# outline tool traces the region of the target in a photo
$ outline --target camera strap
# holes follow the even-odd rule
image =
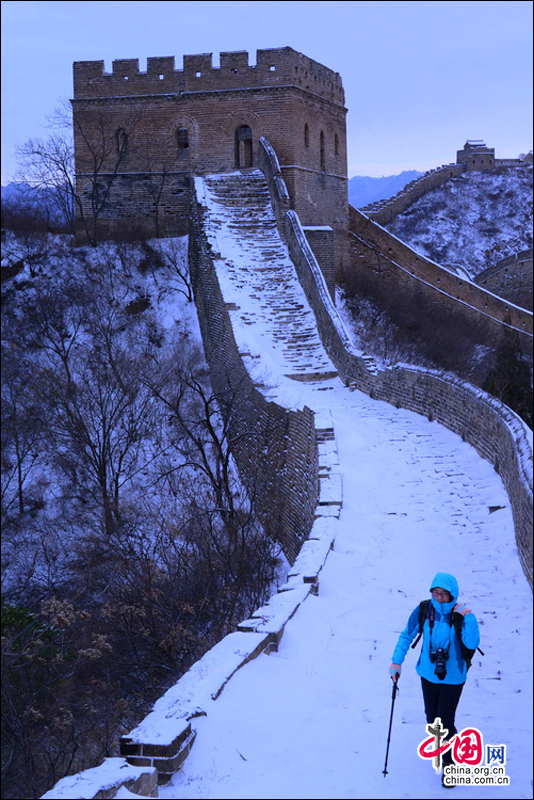
[[[428,611],[429,631],[429,643],[430,653],[433,653],[434,651],[432,640],[432,633],[434,625],[435,619],[435,611],[434,606],[430,602]],[[449,648],[447,645],[446,653],[446,657],[448,657]]]
[[[425,600],[420,603],[419,612],[419,629],[418,636],[412,644],[411,647],[413,649],[417,646],[423,634],[424,622],[428,617],[430,629],[434,627],[435,611],[429,600]],[[430,610],[432,610],[432,618],[430,615]]]
[[[431,601],[423,601],[420,605],[420,610],[422,606],[424,614],[424,618],[420,620],[419,634],[411,646],[412,650],[416,647],[423,634],[424,619],[428,619],[430,636],[429,643],[431,653],[433,651],[432,634],[435,622],[435,609]],[[447,647],[447,655],[448,657],[449,647]],[[426,604],[426,610],[424,607]]]

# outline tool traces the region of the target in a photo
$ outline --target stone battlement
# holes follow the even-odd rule
[[[105,72],[104,61],[82,61],[74,63],[74,99],[86,99],[112,96],[119,97],[153,94],[171,94],[218,91],[291,85],[337,103],[344,103],[344,93],[341,78],[339,74],[289,47],[258,50],[256,54],[256,64],[249,64],[249,55],[246,51],[220,52],[220,66],[213,66],[213,53],[189,55],[183,55],[183,69],[176,69],[175,56],[147,58],[147,71],[139,70],[139,59],[120,59],[112,61],[112,73]]]

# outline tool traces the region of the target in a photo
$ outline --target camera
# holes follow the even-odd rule
[[[442,648],[439,648],[435,651],[430,651],[430,657],[431,663],[435,663],[435,673],[439,680],[444,680],[447,672],[446,665],[448,657],[448,651]]]

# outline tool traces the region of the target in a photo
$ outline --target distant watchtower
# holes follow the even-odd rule
[[[482,140],[467,140],[463,149],[457,152],[457,164],[461,164],[465,166],[468,171],[473,170],[491,170],[495,168],[495,148],[489,148]]]
[[[187,232],[192,176],[257,167],[258,138],[265,136],[276,150],[292,203],[304,226],[329,225],[334,229],[338,265],[341,261],[348,222],[346,134],[344,92],[340,75],[289,47],[257,51],[256,65],[250,65],[247,52],[220,53],[220,66],[213,67],[211,54],[183,56],[183,70],[175,69],[175,57],[148,58],[146,72],[140,72],[138,60],[114,60],[111,73],[105,73],[103,61],[75,62],[73,107],[76,170],[79,189],[89,214],[99,182],[104,201],[97,221],[103,235],[179,235]],[[98,175],[95,181],[95,165],[98,160]]]

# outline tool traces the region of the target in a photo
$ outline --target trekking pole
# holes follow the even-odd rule
[[[383,771],[384,777],[388,774],[387,770],[387,766],[389,750],[394,707],[396,695],[399,690],[397,685],[398,679],[398,673],[397,675],[397,681],[393,681],[392,697],[392,701],[390,717],[387,746],[384,769]]]

